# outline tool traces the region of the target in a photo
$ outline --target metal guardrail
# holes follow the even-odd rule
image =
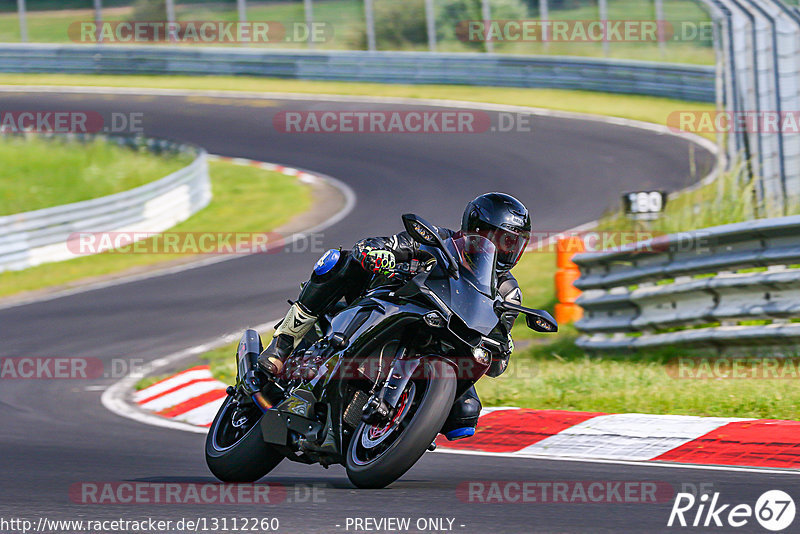
[[[574,285],[585,292],[578,300],[586,315],[575,325],[584,334],[576,343],[585,350],[633,349],[669,345],[726,350],[755,345],[773,350],[777,347],[800,346],[800,308],[800,216],[733,224],[666,236],[610,251],[576,255],[573,261],[580,267],[581,276]]]
[[[184,220],[207,205],[212,200],[206,151],[193,146],[163,140],[132,138],[108,138],[118,143],[145,147],[153,152],[172,151],[190,151],[197,156],[191,164],[161,179],[127,191],[95,199],[0,217],[0,271],[23,269],[44,263],[76,258],[74,234],[80,232],[134,232],[151,233],[163,231]]]
[[[522,56],[464,53],[329,51],[281,51],[211,47],[94,45],[0,44],[0,72],[38,72],[116,74],[248,75],[310,80],[333,80],[387,83],[446,84],[574,89],[668,97],[692,101],[715,101],[715,67],[687,65],[671,65],[648,62],[568,57]]]

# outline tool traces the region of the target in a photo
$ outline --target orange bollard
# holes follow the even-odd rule
[[[582,292],[574,286],[574,281],[580,277],[579,267],[571,260],[574,255],[585,251],[584,241],[579,236],[571,236],[558,239],[556,247],[557,257],[557,271],[555,277],[557,303],[555,307],[555,318],[559,324],[565,324],[575,322],[583,316],[583,309],[575,303]]]

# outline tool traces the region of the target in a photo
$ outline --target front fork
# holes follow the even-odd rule
[[[367,401],[362,418],[365,423],[374,425],[383,424],[391,420],[401,396],[419,365],[421,359],[407,359],[409,352],[407,344],[401,344],[396,354],[387,378],[382,388]]]

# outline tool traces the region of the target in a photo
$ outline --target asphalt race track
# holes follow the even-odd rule
[[[462,482],[494,480],[564,481],[656,481],[678,490],[700,487],[720,492],[724,503],[753,502],[768,489],[800,490],[800,479],[794,475],[490,457],[429,453],[397,483],[381,491],[354,490],[341,469],[283,463],[266,480],[286,485],[288,501],[278,505],[221,505],[76,504],[69,489],[82,482],[212,482],[203,457],[203,436],[144,425],[107,412],[100,404],[101,391],[113,378],[90,380],[3,380],[0,389],[0,518],[100,519],[276,517],[282,533],[346,532],[347,518],[383,517],[433,518],[453,518],[453,531],[468,533],[528,532],[665,532],[672,499],[656,504],[481,504],[462,501],[455,490]],[[338,178],[350,186],[358,198],[354,212],[324,233],[324,246],[349,246],[361,236],[399,231],[401,213],[412,211],[443,225],[457,226],[464,203],[483,191],[502,190],[518,196],[531,208],[537,230],[558,231],[595,219],[626,190],[641,188],[677,189],[689,184],[689,143],[677,137],[597,122],[536,117],[531,132],[466,134],[285,134],[273,130],[272,116],[280,110],[413,109],[409,106],[277,100],[258,107],[235,101],[177,97],[0,93],[2,110],[86,110],[142,113],[146,134],[195,142],[212,153],[295,165]],[[300,252],[245,257],[173,274],[0,310],[1,356],[70,356],[150,360],[281,315],[320,252]],[[711,167],[712,156],[698,148],[697,165],[701,176]],[[242,203],[242,218],[251,210],[271,208]],[[753,520],[740,531],[759,531]]]

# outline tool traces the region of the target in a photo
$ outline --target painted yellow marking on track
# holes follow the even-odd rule
[[[156,100],[158,98],[154,95],[128,95],[126,99],[130,101],[141,102],[151,102]]]
[[[264,99],[247,99],[218,97],[196,96],[186,96],[186,101],[193,104],[212,105],[237,106],[246,107],[273,107],[279,104],[276,101]]]

